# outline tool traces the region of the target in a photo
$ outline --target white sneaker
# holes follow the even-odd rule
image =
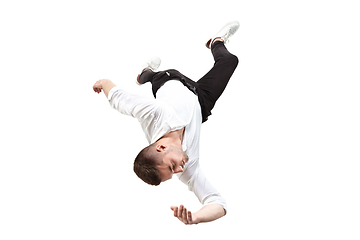
[[[151,69],[152,71],[156,71],[159,67],[161,63],[161,59],[158,57],[153,57],[149,59],[146,63],[144,69],[147,68]]]
[[[143,66],[143,68],[142,72],[146,70],[146,69],[150,69],[152,71],[157,71],[157,70],[159,67],[161,63],[161,59],[158,57],[154,57],[150,58]],[[139,79],[140,73],[136,81],[137,84],[140,85],[145,84],[140,82],[139,83]]]
[[[215,38],[220,38],[226,43],[228,42],[230,37],[237,31],[240,26],[240,25],[238,21],[233,21],[228,23],[216,34],[216,35],[206,42],[206,47],[210,49]]]

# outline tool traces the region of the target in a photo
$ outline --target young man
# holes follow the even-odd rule
[[[172,205],[171,209],[176,217],[185,224],[194,224],[212,221],[222,217],[226,214],[226,202],[206,178],[199,166],[199,145],[201,124],[207,120],[217,100],[224,90],[238,63],[237,57],[231,54],[224,45],[228,40],[239,28],[239,23],[235,21],[227,24],[212,38],[205,45],[211,50],[215,61],[213,68],[196,83],[178,71],[173,69],[157,72],[156,71],[160,64],[160,59],[154,58],[148,62],[147,66],[137,78],[137,84],[143,84],[147,82],[152,82],[152,89],[155,99],[134,95],[123,90],[107,79],[103,79],[96,82],[93,87],[94,92],[99,93],[103,90],[112,107],[124,114],[129,115],[138,119],[150,145],[142,150],[135,159],[134,170],[138,177],[148,184],[157,185],[172,178],[173,174],[177,175],[182,182],[188,185],[190,191],[193,191],[204,206],[198,211],[193,213],[189,211],[182,205],[178,207]]]

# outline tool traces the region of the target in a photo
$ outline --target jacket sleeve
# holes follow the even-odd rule
[[[198,168],[194,177],[191,181],[191,186],[189,186],[189,189],[194,192],[197,197],[202,204],[205,205],[213,204],[215,203],[221,205],[224,209],[226,213],[227,211],[227,207],[225,199],[219,193],[208,180],[203,172],[200,168]]]
[[[111,106],[112,107],[120,112],[120,113],[131,116],[138,119],[140,121],[144,119],[153,118],[158,114],[160,114],[161,107],[156,100],[148,97],[145,97],[127,92],[117,87],[113,87],[110,91],[108,95],[108,99]]]

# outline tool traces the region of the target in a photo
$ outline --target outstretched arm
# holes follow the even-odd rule
[[[103,90],[106,97],[108,97],[109,92],[112,88],[116,86],[116,85],[109,80],[107,79],[101,79],[94,84],[93,89],[96,93],[100,93]]]
[[[224,209],[221,205],[217,204],[210,204],[205,206],[198,211],[194,213],[193,214],[190,210],[189,212],[183,205],[180,205],[179,209],[177,206],[172,206],[171,209],[174,213],[175,218],[176,217],[182,222],[187,225],[202,223],[209,222],[216,220],[224,216],[226,213]]]
[[[198,211],[194,213],[189,212],[184,206],[177,207],[173,206],[170,208],[174,211],[174,216],[176,217],[181,221],[186,224],[196,224],[202,222],[208,222],[213,221],[222,217],[226,214],[226,210],[227,208],[225,199],[219,193],[212,185],[208,180],[202,170],[195,164],[195,170],[188,167],[187,171],[193,171],[192,177],[190,181],[187,181],[187,179],[182,179],[182,176],[178,177],[184,182],[186,182],[190,190],[194,192],[198,199],[204,206]]]

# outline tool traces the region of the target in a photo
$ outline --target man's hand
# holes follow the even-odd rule
[[[103,90],[106,97],[108,97],[108,94],[111,89],[116,86],[116,85],[109,80],[107,79],[102,79],[100,80],[99,80],[94,84],[93,89],[96,93],[100,93]]]
[[[94,84],[93,88],[94,92],[99,93],[101,92],[103,88],[102,86],[103,80],[99,80]]]
[[[197,224],[200,222],[196,215],[196,214],[191,213],[191,211],[187,211],[187,209],[182,205],[181,204],[179,208],[176,206],[171,206],[171,210],[174,212],[174,216],[176,217],[182,222],[187,225],[196,224]]]
[[[224,208],[220,205],[215,203],[207,205],[206,205],[198,211],[196,213],[192,213],[189,211],[182,205],[179,208],[175,206],[172,206],[171,209],[174,213],[174,216],[187,225],[194,224],[202,223],[206,222],[210,222],[225,216],[226,212]]]

